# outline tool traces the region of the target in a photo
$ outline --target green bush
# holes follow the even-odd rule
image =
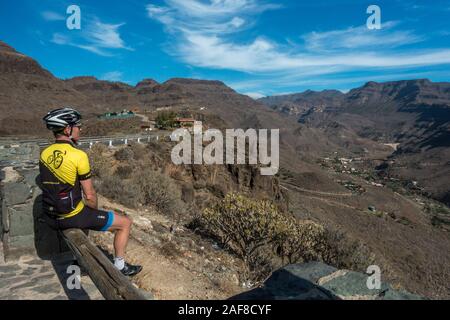
[[[301,221],[293,217],[286,217],[283,222],[283,228],[281,229],[276,242],[276,252],[283,262],[286,258],[289,264],[293,263],[317,260],[321,260],[321,254],[327,246],[325,233],[327,232],[324,227],[311,221]]]
[[[240,194],[230,193],[223,200],[217,203],[214,207],[205,209],[203,212],[202,219],[210,232],[221,239],[222,243],[231,247],[239,256],[245,260],[256,250],[261,247],[275,241],[274,236],[280,228],[281,215],[273,204],[268,201],[254,201]]]
[[[169,129],[174,127],[176,122],[175,120],[176,118],[176,113],[172,112],[159,112],[155,120],[155,124],[157,128],[162,129]]]
[[[328,230],[322,226],[312,221],[303,221],[280,212],[271,201],[250,199],[240,194],[230,193],[213,207],[206,209],[192,221],[190,227],[195,227],[205,234],[217,239],[244,261],[246,268],[246,276],[253,280],[259,280],[265,278],[279,263],[284,264],[286,260],[291,263],[314,261],[322,261],[336,267],[358,270],[363,270],[373,262],[373,258],[365,247],[358,242],[352,242],[342,234]]]

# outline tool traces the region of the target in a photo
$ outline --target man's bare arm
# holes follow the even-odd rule
[[[80,181],[83,190],[85,203],[88,207],[90,207],[94,209],[98,209],[97,195],[93,185],[92,179],[91,178],[89,179]]]

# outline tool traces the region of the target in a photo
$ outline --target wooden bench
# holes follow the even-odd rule
[[[106,300],[147,300],[147,298],[132,284],[130,280],[119,271],[98,247],[92,243],[83,231],[79,229],[68,229],[60,232],[71,250],[75,255],[80,266],[85,269],[96,286]]]

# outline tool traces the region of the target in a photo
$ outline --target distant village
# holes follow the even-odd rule
[[[400,179],[386,175],[384,176],[379,176],[372,170],[367,168],[372,168],[374,164],[367,164],[368,161],[372,162],[376,161],[380,164],[385,163],[393,164],[396,160],[376,159],[364,159],[363,157],[347,158],[338,156],[336,151],[333,156],[325,157],[318,161],[321,166],[337,173],[347,174],[361,177],[365,180],[367,184],[376,187],[389,187],[394,190],[397,190],[401,188],[405,188],[412,191],[423,191],[423,188],[419,186],[417,181],[401,181]],[[366,193],[366,188],[350,180],[337,180],[337,182],[352,192],[358,194]]]
[[[98,116],[99,119],[108,121],[120,119],[127,119],[135,117],[140,117],[142,120],[140,127],[143,132],[146,132],[158,130],[169,130],[179,128],[185,128],[192,132],[198,128],[205,128],[201,121],[196,119],[191,115],[187,117],[185,115],[181,116],[173,111],[171,107],[161,107],[156,109],[156,111],[150,110],[141,111],[138,107],[131,110],[125,109],[118,111],[104,113]],[[205,107],[200,107],[199,110],[202,111],[206,109]]]

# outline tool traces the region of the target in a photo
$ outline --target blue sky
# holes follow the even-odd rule
[[[20,51],[36,59],[56,76],[66,78],[82,75],[91,75],[101,79],[126,82],[133,85],[145,78],[152,78],[160,82],[177,77],[221,80],[237,91],[255,97],[312,90],[335,89],[346,91],[370,81],[385,81],[420,78],[428,78],[434,81],[450,81],[450,0],[414,1],[315,0],[311,1],[229,0],[189,0],[115,1],[98,0],[94,1],[2,0],[0,4],[0,38]],[[81,8],[81,30],[70,30],[66,27],[67,7],[74,4]],[[377,4],[381,10],[381,30],[369,30],[366,25],[368,5]]]

